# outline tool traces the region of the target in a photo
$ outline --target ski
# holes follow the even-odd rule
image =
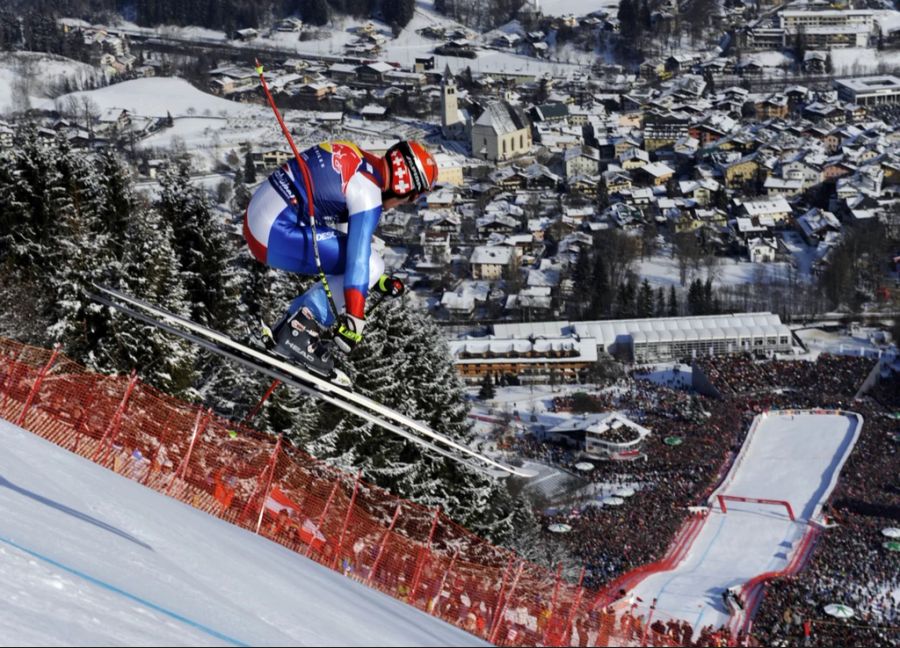
[[[278,358],[243,344],[221,333],[117,290],[96,284],[95,289],[104,295],[87,292],[90,298],[202,346],[207,349],[288,383],[319,399],[341,408],[404,438],[415,441],[444,456],[497,477],[497,472],[527,478],[534,477],[534,472],[506,464],[481,454],[456,441],[436,432],[423,423],[399,413],[365,396],[358,394]],[[451,449],[441,448],[434,443],[443,444]]]

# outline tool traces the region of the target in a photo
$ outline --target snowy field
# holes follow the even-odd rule
[[[99,107],[102,121],[114,121],[124,109],[137,118],[164,118],[171,113],[174,125],[163,128],[140,140],[137,148],[145,150],[159,150],[178,149],[190,151],[195,171],[210,173],[232,150],[240,154],[242,144],[252,144],[255,150],[286,147],[284,137],[270,109],[266,106],[234,102],[199,90],[183,79],[172,77],[153,77],[126,81],[95,90],[71,93],[76,99],[83,96],[89,97]],[[297,130],[311,130],[303,122],[304,112],[289,110],[284,112],[285,121]],[[311,132],[308,141],[322,140],[321,134]],[[302,145],[308,138],[298,136],[298,144]]]
[[[789,264],[785,262],[759,263],[752,263],[748,261],[739,261],[730,258],[718,260],[709,273],[702,263],[698,270],[689,269],[687,276],[688,285],[695,277],[704,280],[710,273],[713,278],[713,285],[717,286],[753,283],[758,280],[786,280],[789,272]],[[646,278],[652,287],[680,286],[679,264],[675,257],[656,255],[637,262],[637,273],[640,278]]]
[[[834,332],[816,328],[795,329],[797,335],[809,349],[812,357],[816,357],[821,353],[827,353],[843,355],[855,355],[875,357],[883,347],[880,343],[882,335],[881,331],[877,329],[857,328],[848,332]]]
[[[66,78],[72,87],[82,87],[88,80],[99,77],[99,71],[90,65],[64,57],[47,54],[30,52],[5,52],[0,61],[0,116],[23,107],[15,98],[23,91],[27,92],[29,102],[32,107],[53,107],[53,95],[62,88]]]
[[[134,483],[5,422],[0,422],[0,580],[3,584],[3,603],[0,607],[0,644],[13,646],[84,645],[163,646],[186,645],[380,646],[485,645],[474,637],[398,601],[322,567],[274,543]]]
[[[644,600],[637,613],[646,614],[651,600],[657,599],[657,615],[687,620],[697,631],[706,624],[725,625],[731,615],[720,600],[723,589],[745,583],[756,575],[785,568],[805,532],[807,520],[816,517],[836,482],[838,475],[858,436],[861,427],[854,416],[803,413],[794,415],[771,413],[761,420],[722,486],[710,499],[713,503],[717,494],[785,500],[792,505],[798,521],[792,523],[783,507],[727,501],[728,512],[723,514],[716,503],[685,560],[672,571],[652,575],[640,583],[633,593]]]
[[[335,16],[321,30],[323,38],[300,41],[297,33],[279,32],[263,32],[258,38],[246,43],[229,40],[224,32],[194,27],[163,26],[156,28],[143,28],[131,23],[123,22],[116,26],[132,32],[220,43],[226,42],[235,47],[257,48],[261,46],[286,49],[305,54],[339,56],[344,54],[344,46],[354,41],[359,27],[370,23],[387,39],[378,58],[387,61],[400,63],[407,67],[412,67],[416,57],[431,56],[433,48],[441,43],[421,35],[417,31],[429,26],[438,26],[450,29],[463,27],[461,24],[434,11],[432,0],[417,0],[414,17],[395,39],[389,26],[376,20],[358,19],[351,16]],[[588,53],[568,53],[573,60],[569,62],[546,61],[493,49],[481,49],[475,59],[435,55],[435,67],[441,70],[448,64],[455,74],[470,66],[474,72],[498,72],[532,74],[550,73],[557,77],[582,72],[582,63],[591,62],[592,55]],[[590,0],[588,6],[609,4],[617,4],[617,0]],[[576,4],[574,0],[561,0],[561,4]],[[476,37],[473,42],[480,43],[481,39]]]
[[[135,115],[147,117],[166,117],[168,112],[174,117],[190,116],[241,117],[264,117],[271,121],[271,114],[265,106],[250,105],[228,100],[200,91],[183,79],[172,77],[151,77],[126,81],[84,93],[73,93],[77,97],[86,94],[96,103],[104,114],[102,118],[115,117],[124,109]]]

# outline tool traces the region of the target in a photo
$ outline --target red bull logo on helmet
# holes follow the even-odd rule
[[[359,168],[362,162],[354,147],[344,144],[333,142],[331,148],[331,159],[332,169],[341,176],[341,190],[345,192],[349,181]]]

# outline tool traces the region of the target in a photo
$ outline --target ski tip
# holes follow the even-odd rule
[[[352,389],[353,384],[348,375],[344,372],[336,368],[334,371],[335,372],[334,376],[329,381],[340,387],[347,389]]]

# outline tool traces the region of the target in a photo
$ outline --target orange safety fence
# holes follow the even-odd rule
[[[604,595],[563,579],[561,571],[542,568],[469,532],[442,513],[405,500],[316,459],[274,437],[166,395],[130,376],[104,375],[91,372],[61,354],[0,338],[0,417],[129,478],[281,544],[305,556],[500,646],[532,646],[680,645],[675,639],[642,626],[642,618],[613,612],[611,607],[596,604]],[[677,558],[702,522],[693,518],[672,545]]]

